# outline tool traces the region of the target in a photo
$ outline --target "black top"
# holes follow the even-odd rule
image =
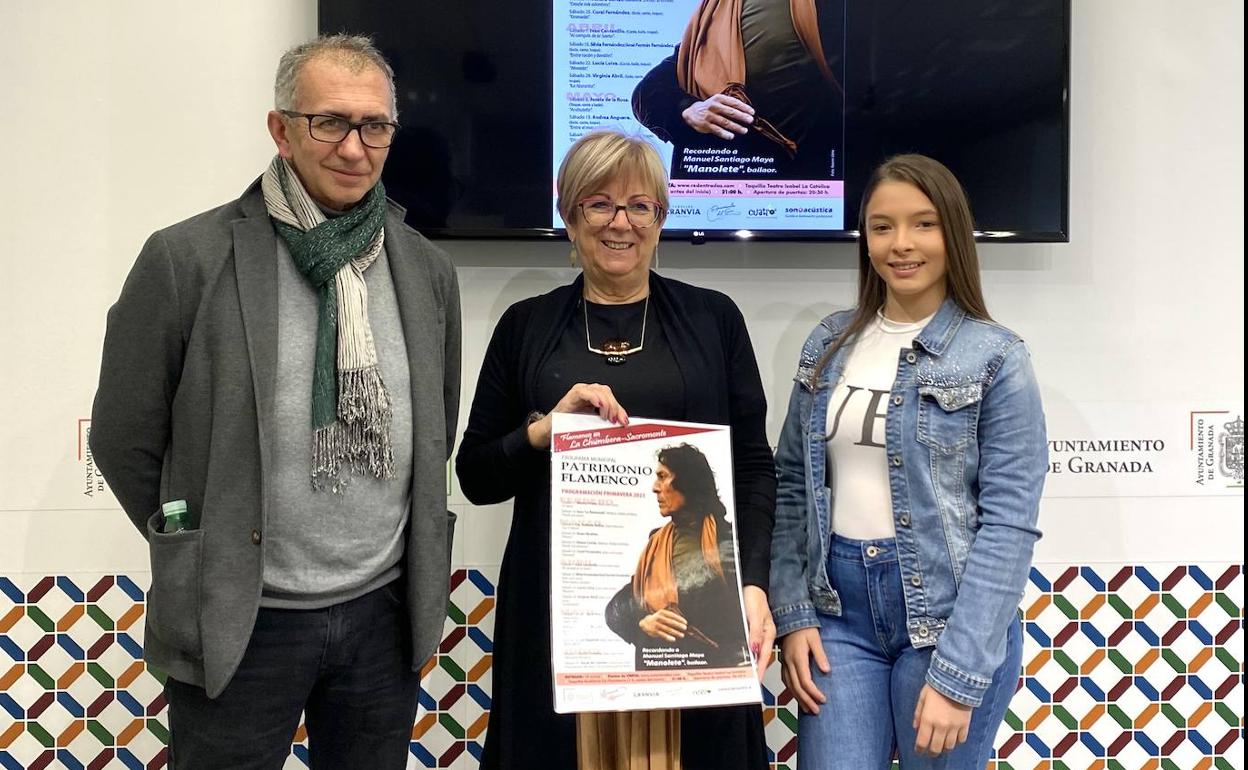
[[[809,129],[819,121],[818,112],[826,107],[831,95],[815,61],[801,41],[793,24],[789,0],[743,0],[740,24],[746,69],[746,89],[756,110],[781,132],[800,146],[806,142]]]
[[[485,770],[575,770],[576,764],[575,717],[554,714],[550,654],[550,452],[528,446],[526,416],[532,411],[549,411],[563,394],[548,384],[552,366],[568,338],[585,338],[581,315],[582,277],[571,284],[511,306],[500,319],[485,355],[467,427],[456,460],[457,475],[466,498],[479,506],[514,499],[511,530],[501,569],[496,610],[491,714],[481,766]],[[620,366],[603,366],[600,382],[616,387],[615,376],[630,371],[653,375],[655,382],[680,382],[650,403],[650,396],[639,394],[636,403],[620,402],[632,414],[732,426],[735,502],[742,582],[767,589],[775,498],[775,470],[765,431],[766,403],[752,347],[740,311],[726,295],[651,274],[650,309],[670,350],[676,376],[636,365],[650,352],[649,330],[645,349]],[[682,711],[682,763],[687,770],[761,770],[766,767],[766,749],[759,707],[728,707]],[[649,411],[670,399],[674,411],[664,414]]]
[[[537,388],[538,401],[555,405],[575,383],[604,383],[610,386],[615,397],[630,415],[663,419],[677,419],[684,409],[684,384],[655,306],[644,301],[619,305],[609,305],[583,301],[570,317],[556,347],[544,367]],[[641,346],[641,350],[623,357],[623,364],[610,364],[606,356],[589,351],[589,344],[601,351],[610,339],[626,340],[634,347]],[[586,320],[589,328],[589,343],[586,338]],[[646,315],[643,340],[643,309]]]

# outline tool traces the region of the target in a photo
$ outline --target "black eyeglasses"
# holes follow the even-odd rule
[[[377,149],[389,148],[399,127],[398,123],[386,121],[367,121],[355,123],[338,116],[322,114],[311,114],[285,110],[279,110],[282,115],[292,118],[306,118],[308,122],[309,134],[315,140],[328,143],[341,143],[353,130],[358,132],[362,143],[366,146]]]

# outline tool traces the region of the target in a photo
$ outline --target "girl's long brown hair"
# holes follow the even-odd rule
[[[939,219],[946,252],[946,279],[948,295],[970,316],[991,321],[982,293],[979,264],[974,237],[973,221],[967,197],[961,185],[949,169],[934,159],[918,154],[904,154],[891,157],[876,169],[864,190],[859,210],[858,237],[859,266],[857,307],[849,325],[820,358],[810,386],[817,384],[829,360],[841,348],[853,341],[872,320],[885,303],[887,290],[885,282],[872,266],[868,252],[866,218],[868,205],[876,188],[883,182],[902,182],[911,184],[924,193],[934,204]]]

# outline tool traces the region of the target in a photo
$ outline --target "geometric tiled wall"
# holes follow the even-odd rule
[[[1166,770],[1244,767],[1244,697],[1243,566],[1239,565],[1211,572],[1196,566],[1159,567],[1154,565],[1112,568],[1074,567],[1047,574],[1034,570],[1024,605],[1026,641],[1023,683],[1012,702],[997,750],[1000,766],[1070,768],[1162,768]]]
[[[1244,770],[1244,566],[1149,564],[1034,568],[1024,601],[1025,671],[996,743],[995,770]],[[160,680],[141,662],[145,575],[0,575],[0,769],[21,770],[48,768],[159,768],[165,765],[164,703]],[[409,761],[410,768],[476,768],[489,709],[495,573],[463,568],[453,574],[450,614],[439,653],[425,669]],[[776,770],[794,769],[796,717],[792,700],[781,688],[774,663],[766,681],[764,719]],[[302,727],[286,767],[306,768]]]

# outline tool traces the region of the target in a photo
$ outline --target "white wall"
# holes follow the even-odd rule
[[[1038,559],[1052,563],[1243,562],[1243,488],[1206,495],[1182,483],[1191,460],[1184,452],[1190,411],[1229,409],[1243,415],[1243,4],[1235,1],[1091,0],[1074,3],[1070,244],[984,246],[982,252],[990,310],[1029,340],[1050,413],[1052,434],[1066,438],[1164,438],[1168,445],[1152,475],[1052,480]],[[263,167],[273,148],[263,126],[277,57],[285,47],[316,32],[314,0],[186,2],[131,0],[109,3],[0,0],[0,90],[7,113],[0,121],[0,250],[7,266],[0,303],[0,573],[147,570],[145,548],[107,495],[89,495],[91,466],[79,453],[79,419],[89,417],[105,314],[145,237],[153,230],[236,196]],[[746,312],[771,400],[769,434],[776,439],[797,348],[817,318],[852,301],[854,253],[850,245],[662,245],[662,272],[728,292]],[[447,242],[458,265],[465,303],[465,415],[480,358],[494,322],[509,303],[571,278],[562,244]],[[457,548],[459,564],[497,564],[506,508],[468,514]]]

